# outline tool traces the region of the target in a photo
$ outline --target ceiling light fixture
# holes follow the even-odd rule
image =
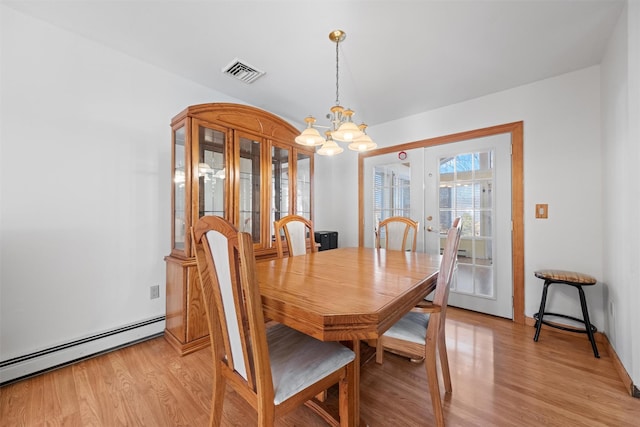
[[[336,142],[336,141],[349,143],[348,148],[355,151],[367,151],[373,149],[377,146],[366,133],[366,124],[357,125],[353,123],[352,118],[354,111],[341,107],[339,101],[339,45],[346,37],[346,33],[341,30],[334,30],[329,35],[329,39],[336,44],[336,96],[335,105],[330,109],[331,113],[326,116],[331,119],[332,126],[328,127],[330,130],[326,132],[327,138],[322,137],[316,127],[325,127],[323,126],[314,126],[316,119],[310,115],[305,120],[307,127],[295,140],[298,144],[309,146],[322,146],[317,152],[320,155],[333,155],[338,154],[344,151]]]

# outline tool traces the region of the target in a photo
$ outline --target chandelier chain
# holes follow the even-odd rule
[[[336,98],[335,105],[340,105],[339,102],[339,41],[336,41]]]

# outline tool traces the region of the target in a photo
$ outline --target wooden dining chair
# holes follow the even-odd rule
[[[317,247],[315,243],[313,222],[299,215],[289,215],[278,220],[274,221],[274,226],[275,240],[278,258],[282,258],[284,254],[282,234],[284,234],[284,238],[287,244],[288,252],[289,256],[295,256],[302,255],[309,252],[317,252]]]
[[[383,247],[384,249],[395,250],[416,251],[417,235],[419,223],[409,218],[397,216],[393,216],[380,221],[377,228],[375,238],[375,247],[379,248]],[[381,243],[384,238],[384,244]]]
[[[231,223],[220,217],[204,216],[192,227],[192,237],[207,317],[213,356],[213,390],[211,406],[210,426],[219,426],[222,418],[225,389],[227,383],[258,412],[258,426],[272,426],[276,417],[308,401],[334,384],[339,383],[339,424],[345,426],[355,421],[353,400],[355,371],[355,355],[351,350],[337,342],[322,342],[279,323],[266,329],[263,315],[261,297],[255,275],[255,260],[251,234],[238,231]],[[323,413],[318,405],[309,405],[328,421],[332,420],[327,413]],[[338,425],[335,419],[331,424]]]
[[[377,340],[376,353],[376,362],[382,364],[385,350],[407,357],[420,360],[424,358],[428,383],[436,422],[438,426],[444,426],[444,417],[442,409],[436,360],[436,352],[439,356],[443,380],[446,392],[451,394],[452,388],[446,347],[445,326],[446,312],[449,290],[456,262],[461,230],[460,221],[457,226],[449,228],[440,267],[433,302],[422,301],[388,330]]]

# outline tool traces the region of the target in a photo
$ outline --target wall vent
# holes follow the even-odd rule
[[[236,58],[221,70],[222,72],[235,78],[243,82],[248,84],[252,83],[260,77],[266,73],[258,69],[237,58]]]

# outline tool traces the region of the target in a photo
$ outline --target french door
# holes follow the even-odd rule
[[[366,158],[364,164],[363,196],[364,210],[364,246],[373,247],[377,222],[389,216],[405,216],[420,222],[417,250],[430,253],[440,253],[449,227],[455,217],[460,216],[462,220],[462,233],[458,258],[458,266],[449,295],[450,305],[508,318],[513,318],[512,301],[511,179],[511,134],[506,133],[425,148],[418,148],[400,152],[394,152]]]
[[[427,218],[437,219],[438,226],[426,227],[425,235],[427,247],[442,246],[443,236],[455,217],[460,217],[463,224],[458,255],[458,267],[451,286],[449,297],[449,305],[508,318],[513,318],[513,300],[511,218],[511,139],[509,134],[499,134],[466,141],[425,148],[425,211]]]

